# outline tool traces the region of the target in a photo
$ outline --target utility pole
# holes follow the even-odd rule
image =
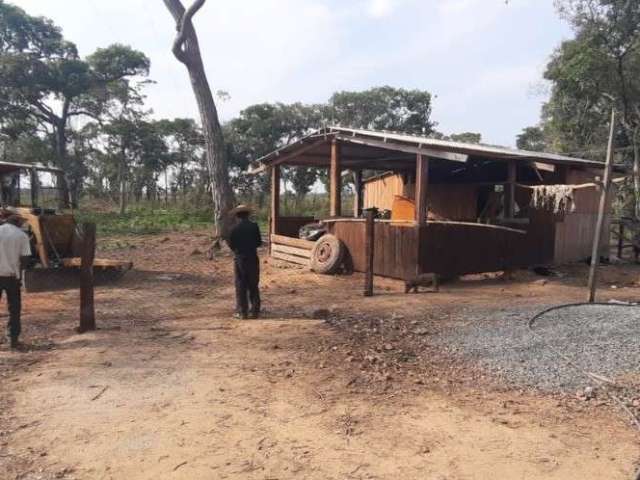
[[[588,284],[589,290],[588,302],[594,304],[597,284],[597,272],[600,256],[600,243],[609,193],[611,182],[613,155],[613,147],[615,128],[616,114],[615,109],[612,109],[610,132],[606,162],[604,172],[604,179],[602,184],[600,200],[596,226],[596,230],[594,236]]]

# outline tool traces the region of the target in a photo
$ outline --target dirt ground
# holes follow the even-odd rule
[[[405,295],[401,282],[376,279],[376,296],[366,300],[362,295],[362,276],[325,277],[267,260],[262,263],[265,320],[232,320],[233,294],[230,258],[226,253],[209,262],[203,256],[210,239],[203,232],[102,240],[100,256],[133,259],[136,268],[118,283],[95,291],[99,331],[82,335],[74,334],[78,316],[78,292],[24,295],[24,339],[31,350],[15,354],[0,344],[0,478],[5,479],[372,479],[631,479],[640,459],[639,438],[626,417],[613,409],[497,384],[471,365],[461,364],[429,345],[429,332],[456,321],[447,313],[462,303],[488,309],[525,303],[545,305],[585,299],[584,266],[566,269],[567,277],[544,279],[522,271],[511,281],[480,276],[444,286],[439,294]],[[637,299],[640,295],[640,268],[604,266],[602,298]],[[354,319],[336,325],[335,318]]]

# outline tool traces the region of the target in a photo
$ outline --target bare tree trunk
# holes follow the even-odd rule
[[[125,162],[124,157],[122,157],[120,165],[119,180],[120,186],[119,191],[120,189],[119,196],[119,209],[120,215],[124,215],[126,211],[127,188],[126,187]]]
[[[188,10],[184,8],[180,0],[163,0],[177,24],[177,34],[172,50],[176,58],[187,68],[200,114],[206,148],[206,158],[211,181],[215,230],[215,235],[218,239],[227,237],[231,226],[231,219],[228,214],[234,203],[234,195],[229,180],[225,145],[215,103],[206,75],[195,30],[192,23],[192,18],[204,4],[206,0],[195,0]]]
[[[168,206],[169,191],[168,176],[168,167],[166,167],[164,172],[165,188],[165,194],[164,198],[165,204],[165,208],[169,207]]]
[[[55,131],[55,147],[57,159],[57,166],[63,170],[63,175],[58,175],[59,185],[56,186],[60,191],[58,198],[58,206],[61,210],[69,207],[69,189],[68,182],[64,174],[68,171],[67,158],[67,147],[66,124],[66,119],[63,118],[56,122],[54,129]]]

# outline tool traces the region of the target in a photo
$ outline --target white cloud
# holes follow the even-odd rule
[[[368,11],[369,15],[375,18],[381,18],[389,16],[394,10],[396,6],[396,2],[393,0],[369,0]]]
[[[231,101],[218,105],[225,119],[253,103],[271,101],[323,101],[338,89],[363,89],[385,84],[428,90],[438,95],[433,116],[446,131],[481,130],[490,141],[509,143],[515,132],[538,117],[540,100],[531,101],[531,87],[540,77],[539,70],[527,65],[542,65],[563,34],[550,0],[511,0],[508,5],[500,0],[209,0],[195,19],[208,76],[213,90],[223,89],[231,93]],[[129,44],[145,52],[152,60],[151,78],[158,83],[149,88],[149,104],[159,116],[196,116],[197,110],[186,71],[173,57],[169,50],[175,31],[170,15],[160,0],[111,0],[107,2],[80,0],[11,0],[33,14],[46,15],[63,28],[65,36],[77,43],[83,55],[114,42]],[[515,109],[528,112],[528,118],[504,120]]]

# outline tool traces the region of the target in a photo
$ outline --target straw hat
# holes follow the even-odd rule
[[[240,204],[230,211],[230,215],[235,215],[239,213],[250,213],[253,211],[251,207],[247,205],[241,204]]]

